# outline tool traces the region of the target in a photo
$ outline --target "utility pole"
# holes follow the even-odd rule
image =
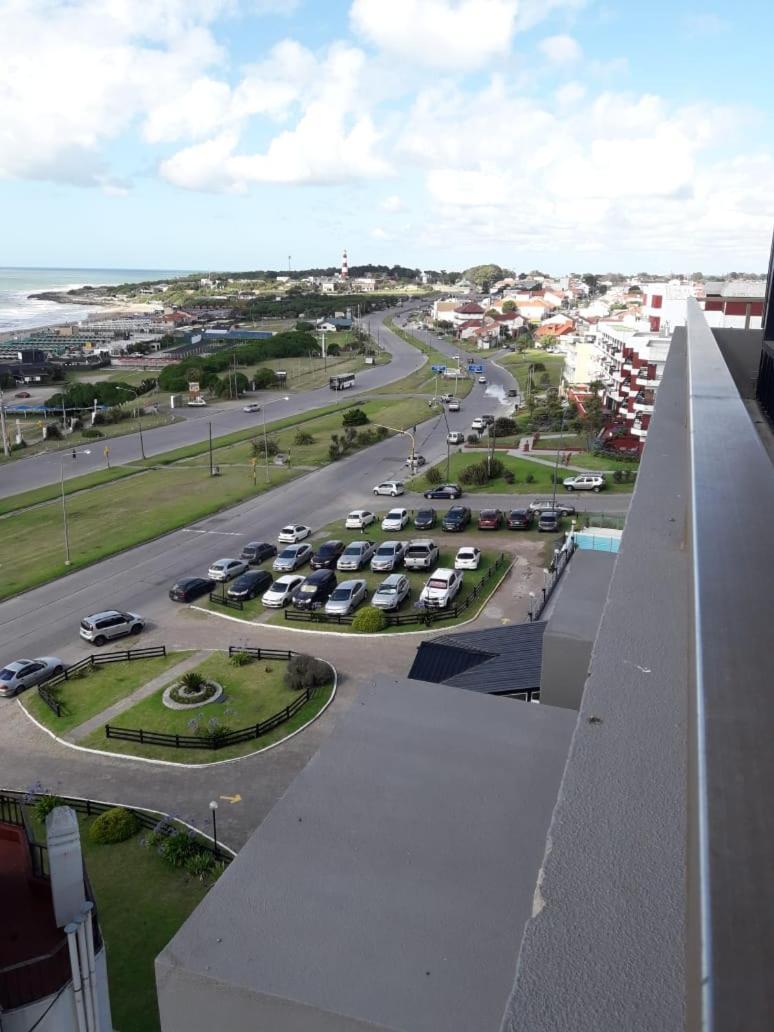
[[[5,406],[2,391],[0,391],[0,434],[2,438],[3,453],[6,458],[10,456],[10,450],[7,432],[5,410]]]
[[[68,528],[65,491],[64,484],[64,463],[60,460],[60,478],[61,498],[63,522],[65,557],[65,565],[70,566],[70,554]]]
[[[210,420],[208,424],[208,439],[209,461],[209,473],[212,478],[213,475],[213,465],[212,442],[212,421]]]

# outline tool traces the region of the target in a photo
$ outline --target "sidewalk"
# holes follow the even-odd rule
[[[112,719],[166,685],[171,683],[201,663],[209,656],[210,652],[195,652],[193,655],[172,667],[137,689],[132,693],[66,733],[62,736],[65,741],[74,743],[102,727]]]

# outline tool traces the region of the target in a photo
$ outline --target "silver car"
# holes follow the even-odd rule
[[[371,605],[384,610],[396,610],[410,594],[410,584],[406,576],[394,573],[385,579],[379,586],[372,596]]]
[[[365,540],[357,540],[350,543],[337,561],[337,570],[342,571],[357,571],[367,564],[372,557],[375,551],[375,545],[371,541]]]
[[[342,582],[333,591],[325,604],[324,610],[327,615],[348,615],[352,612],[366,599],[367,587],[365,580],[356,579]]]
[[[249,563],[243,559],[225,558],[221,558],[212,563],[208,571],[208,577],[212,580],[222,582],[228,581],[240,575],[249,569]]]
[[[128,635],[137,635],[143,630],[145,623],[144,619],[138,614],[113,610],[99,613],[84,618],[81,622],[79,632],[81,637],[97,646],[103,645],[107,640]]]
[[[10,662],[0,671],[0,696],[12,696],[25,689],[41,683],[63,672],[65,668],[62,660],[57,657],[48,657],[32,659],[23,659]]]
[[[272,568],[276,571],[284,571],[291,572],[303,565],[312,557],[313,550],[310,544],[299,544],[291,545],[282,550],[272,564]]]
[[[371,569],[375,572],[389,572],[400,566],[406,549],[406,544],[403,542],[391,540],[382,543],[378,548],[371,560]]]

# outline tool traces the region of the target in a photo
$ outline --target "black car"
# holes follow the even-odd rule
[[[295,608],[305,610],[314,610],[323,606],[337,585],[337,579],[335,574],[332,570],[324,569],[318,569],[307,577],[294,591],[291,600]]]
[[[316,570],[321,569],[334,569],[337,561],[346,547],[344,542],[339,540],[329,540],[320,545],[316,552],[312,555],[311,562],[312,568]]]
[[[462,495],[462,491],[458,485],[454,484],[443,484],[429,490],[424,493],[425,499],[459,499]]]
[[[547,510],[541,513],[538,522],[538,532],[557,532],[560,528],[560,515],[558,511]]]
[[[518,389],[514,388],[511,388],[506,391],[508,397],[518,397]]]
[[[456,532],[464,530],[470,522],[471,518],[471,510],[465,506],[453,506],[447,512],[442,522],[442,527],[443,531]]]
[[[425,530],[433,528],[436,524],[437,520],[437,514],[435,508],[425,508],[417,511],[414,521],[414,527],[418,530]]]
[[[507,520],[508,529],[515,530],[528,530],[532,528],[534,521],[534,513],[528,509],[515,509],[510,511]]]
[[[242,550],[240,558],[247,561],[252,565],[257,565],[268,559],[273,558],[277,555],[277,549],[275,545],[264,542],[249,542]]]
[[[191,577],[182,579],[174,584],[169,592],[169,598],[174,601],[183,602],[189,602],[205,594],[208,594],[215,589],[215,582],[211,580],[199,577]]]
[[[228,598],[244,601],[254,598],[265,591],[273,581],[273,576],[267,571],[260,570],[256,571],[248,571],[238,576],[230,585],[227,592]]]

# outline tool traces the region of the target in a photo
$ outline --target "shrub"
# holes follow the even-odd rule
[[[616,469],[612,475],[613,480],[616,484],[620,484],[623,479],[623,475],[621,469]]]
[[[471,485],[483,485],[487,483],[491,480],[496,479],[502,475],[504,471],[504,466],[501,460],[497,458],[491,458],[481,460],[464,468],[459,475],[459,479],[461,483]]]
[[[530,473],[528,473],[525,478],[525,483],[530,484],[534,483],[535,482],[535,478],[534,474]]]
[[[432,466],[425,473],[426,482],[430,485],[439,485],[442,481],[442,475],[438,466]]]
[[[82,436],[86,438],[102,438],[105,436],[102,431],[101,431],[95,427],[84,428],[81,432]]]
[[[251,441],[251,446],[252,456],[261,460],[278,454],[279,450],[279,446],[276,441],[266,437],[265,443],[263,438],[258,438]]]
[[[140,823],[135,813],[120,807],[115,807],[108,810],[95,819],[89,828],[89,837],[92,842],[100,844],[111,844],[124,841],[136,834],[140,827]]]
[[[356,432],[355,441],[358,447],[367,447],[377,442],[377,435],[375,429],[369,429],[371,428]]]
[[[58,806],[66,805],[63,799],[53,794],[46,794],[39,798],[35,803],[33,808],[36,816],[41,822],[45,822],[46,818],[51,811]]]
[[[385,629],[387,625],[387,619],[386,615],[382,610],[372,606],[363,606],[355,615],[352,625],[353,631],[364,633],[376,633]]]
[[[342,425],[345,427],[353,427],[365,425],[369,423],[369,419],[367,415],[362,409],[356,408],[345,411],[342,418]]]
[[[234,652],[230,657],[229,662],[236,667],[242,667],[248,665],[253,662],[253,656],[244,651]]]
[[[300,430],[296,432],[294,439],[294,445],[301,446],[310,445],[314,443],[314,437],[310,433]]]
[[[184,867],[190,859],[201,851],[201,847],[196,843],[187,831],[176,831],[162,839],[158,850],[166,863],[173,867]]]
[[[212,854],[205,850],[201,850],[188,857],[184,864],[185,869],[189,874],[202,880],[213,871],[215,864],[214,858]]]
[[[500,417],[495,420],[494,428],[496,436],[500,437],[507,436],[514,436],[517,432],[517,426],[515,421],[509,417]]]
[[[298,691],[319,686],[330,680],[331,672],[327,664],[311,656],[304,654],[291,656],[286,668],[284,678],[285,683],[289,688]]]
[[[479,443],[479,435],[474,433],[469,433],[466,439],[467,444],[475,446]]]
[[[189,671],[181,677],[180,682],[185,689],[190,692],[197,692],[203,689],[205,684],[205,679],[202,675],[195,671]]]
[[[511,470],[505,469],[502,476],[506,483],[510,485],[515,484],[516,480],[515,474]]]
[[[45,428],[46,432],[46,438],[52,440],[62,440],[62,431],[58,423],[48,423]]]

